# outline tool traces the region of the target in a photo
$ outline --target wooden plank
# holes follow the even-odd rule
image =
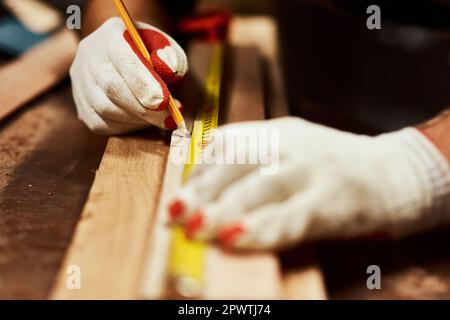
[[[81,211],[94,179],[94,173],[100,162],[106,143],[106,138],[95,135],[77,118],[69,85],[55,90],[32,103],[19,115],[0,125],[0,299],[46,299],[62,262],[66,248],[69,244]]]
[[[175,195],[182,182],[183,164],[170,161],[186,141],[178,139],[173,135],[164,177],[155,223],[152,229],[149,239],[147,254],[145,261],[145,267],[143,275],[142,285],[140,289],[140,296],[146,299],[159,299],[167,297],[169,294],[166,281],[167,275],[167,265],[171,236],[170,230],[167,226],[167,211],[168,203]],[[185,115],[186,124],[188,128],[192,128],[194,115],[198,106],[203,102],[203,83],[205,82],[208,65],[207,61],[210,61],[213,53],[213,47],[207,43],[194,42],[188,47],[187,54],[189,58],[190,70],[184,83],[180,95],[184,105],[188,111]]]
[[[169,147],[165,137],[153,132],[148,132],[140,135],[110,138],[106,150],[72,242],[51,295],[51,299],[131,299],[136,298],[137,289],[139,285],[142,257],[157,202]],[[66,272],[70,266],[78,266],[81,271],[81,290],[71,290],[66,287],[68,276]]]
[[[283,280],[283,299],[292,300],[324,300],[328,299],[328,295],[326,289],[321,267],[315,261],[310,265],[300,265],[294,270],[285,272]]]
[[[76,35],[66,29],[63,29],[31,50],[12,62],[0,68],[0,121],[2,120],[56,84],[67,75],[76,51],[78,41]]]
[[[252,45],[257,47],[260,51],[264,59],[265,69],[266,73],[264,77],[267,81],[265,89],[268,108],[267,112],[268,118],[275,118],[289,116],[289,109],[282,72],[279,48],[279,32],[277,24],[271,17],[265,16],[260,16],[242,17],[238,16],[233,19],[230,30],[230,40],[233,45]],[[282,290],[282,297],[285,299],[309,299],[322,300],[328,298],[323,274],[314,249],[310,246],[293,251],[291,249],[288,254],[284,254],[283,260],[290,260],[286,263],[290,266],[283,271]]]
[[[206,283],[205,298],[210,299],[276,299],[281,297],[281,272],[279,262],[275,254],[269,252],[259,253],[234,253],[226,252],[214,247],[210,247],[207,252],[206,271]],[[255,48],[234,47],[229,56],[227,73],[232,76],[227,76],[228,92],[228,104],[224,109],[224,122],[228,123],[244,121],[261,120],[265,119],[265,110],[263,81],[262,60],[259,51]]]
[[[269,252],[261,253],[250,253],[226,252],[214,247],[209,247],[207,255],[206,268],[207,270],[205,296],[206,299],[227,299],[238,300],[247,299],[256,300],[277,299],[281,298],[281,272],[278,259],[275,254]]]
[[[63,17],[57,10],[46,3],[38,0],[27,0],[23,1],[9,0],[3,0],[3,5],[29,30],[34,33],[43,34],[53,31],[63,24]]]
[[[328,295],[325,284],[322,268],[317,257],[315,247],[311,245],[295,247],[282,253],[280,258],[283,270],[283,296],[282,294],[283,299],[294,300],[323,300],[328,299]]]
[[[262,15],[260,16],[237,16],[233,18],[229,33],[230,43],[236,46],[253,46],[258,48],[264,60],[264,78],[266,79],[267,90],[265,90],[267,105],[267,118],[274,118],[283,117],[289,115],[289,111],[281,65],[279,47],[280,47],[278,29],[278,25],[272,17]]]
[[[139,296],[145,299],[160,299],[168,297],[169,293],[167,285],[167,273],[171,236],[170,228],[168,227],[167,210],[170,201],[173,197],[181,184],[184,165],[167,160],[166,168],[157,212],[155,222],[150,232],[151,235],[147,247],[141,287],[139,289]],[[179,140],[172,138],[168,159],[169,159],[176,153],[178,148],[183,148],[188,145],[188,141],[184,137]]]
[[[258,50],[253,47],[233,47],[228,54],[226,64],[230,67],[227,69],[226,82],[228,100],[222,111],[222,123],[231,123],[243,121],[261,120],[265,119],[265,107],[263,81],[262,59]]]

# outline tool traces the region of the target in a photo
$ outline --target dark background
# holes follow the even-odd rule
[[[287,81],[290,101],[293,114],[316,120],[320,120],[334,126],[343,126],[335,123],[337,118],[344,118],[359,124],[352,127],[353,131],[366,131],[375,132],[392,130],[422,122],[444,109],[450,106],[450,6],[448,2],[391,0],[381,1],[358,0],[360,1],[333,0],[333,5],[329,6],[323,1],[283,0],[278,8],[282,39],[283,59]],[[366,10],[369,4],[377,4],[381,7],[382,30],[367,30],[366,25]]]

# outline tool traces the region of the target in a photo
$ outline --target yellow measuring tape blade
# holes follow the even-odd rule
[[[204,102],[202,107],[198,112],[195,119],[193,129],[191,136],[188,163],[185,164],[183,175],[183,182],[187,180],[192,170],[202,155],[203,150],[208,143],[213,129],[218,128],[220,93],[223,63],[223,55],[224,49],[222,44],[215,44],[214,51],[205,82],[204,91]],[[185,297],[196,297],[200,295],[204,284],[204,265],[206,245],[199,241],[193,241],[186,238],[183,228],[181,226],[173,227],[171,249],[169,261],[169,277],[177,293]]]

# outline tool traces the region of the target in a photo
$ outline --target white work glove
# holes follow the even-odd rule
[[[120,18],[111,18],[93,33],[81,41],[75,60],[70,70],[74,97],[79,117],[94,132],[107,135],[119,134],[153,125],[165,129],[175,129],[176,125],[167,108],[169,92],[166,83],[171,83],[181,78],[186,74],[188,67],[187,59],[183,50],[171,37],[159,30],[149,25],[141,23],[137,24],[140,33],[152,57],[153,69],[135,47]]]
[[[450,212],[442,207],[449,208],[450,172],[448,162],[432,143],[416,129],[410,128],[376,137],[351,134],[311,123],[297,118],[284,118],[265,122],[252,122],[235,124],[222,127],[218,133],[226,136],[226,142],[242,136],[242,132],[236,129],[272,130],[279,133],[279,170],[275,175],[264,174],[261,165],[233,165],[221,164],[199,165],[186,185],[182,188],[169,208],[171,220],[184,223],[186,232],[192,238],[219,240],[227,247],[261,249],[278,247],[309,240],[361,236],[382,231],[397,236],[430,228],[450,221]],[[250,156],[258,151],[254,143],[238,151],[226,144],[222,152],[215,140],[207,148],[219,150],[216,155],[223,153],[233,156],[243,152]]]

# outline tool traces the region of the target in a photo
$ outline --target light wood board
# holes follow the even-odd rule
[[[68,75],[69,68],[74,58],[77,46],[78,40],[75,34],[64,28],[17,59],[5,65],[0,68],[0,121],[55,85],[61,80]]]
[[[166,280],[167,272],[167,266],[171,236],[168,226],[167,209],[169,202],[176,193],[182,182],[183,165],[170,160],[178,152],[179,148],[185,148],[186,140],[172,137],[171,144],[165,171],[164,179],[154,225],[153,224],[145,255],[145,265],[140,292],[141,297],[147,299],[159,299],[167,297],[168,293]],[[208,67],[208,61],[211,59],[213,50],[209,44],[194,43],[189,46],[187,54],[189,59],[190,70],[184,83],[181,94],[181,99],[187,108],[185,116],[186,123],[188,128],[192,128],[195,111],[195,107],[201,105],[203,98],[202,93]]]
[[[275,253],[268,252],[252,253],[236,253],[226,252],[211,246],[207,253],[206,270],[206,287],[205,298],[210,299],[277,299],[281,297],[281,271],[279,261]],[[230,123],[259,120],[265,119],[264,82],[263,73],[263,62],[262,57],[258,49],[254,47],[233,47],[229,53],[227,64],[228,77],[226,77],[228,88],[228,102],[224,109],[223,123]]]
[[[137,289],[139,285],[143,254],[157,202],[169,147],[164,137],[149,133],[148,135],[110,138],[102,161],[70,246],[51,295],[51,299],[137,299]],[[67,272],[70,266],[78,266],[81,271],[81,290],[71,290],[65,285],[69,278]]]

